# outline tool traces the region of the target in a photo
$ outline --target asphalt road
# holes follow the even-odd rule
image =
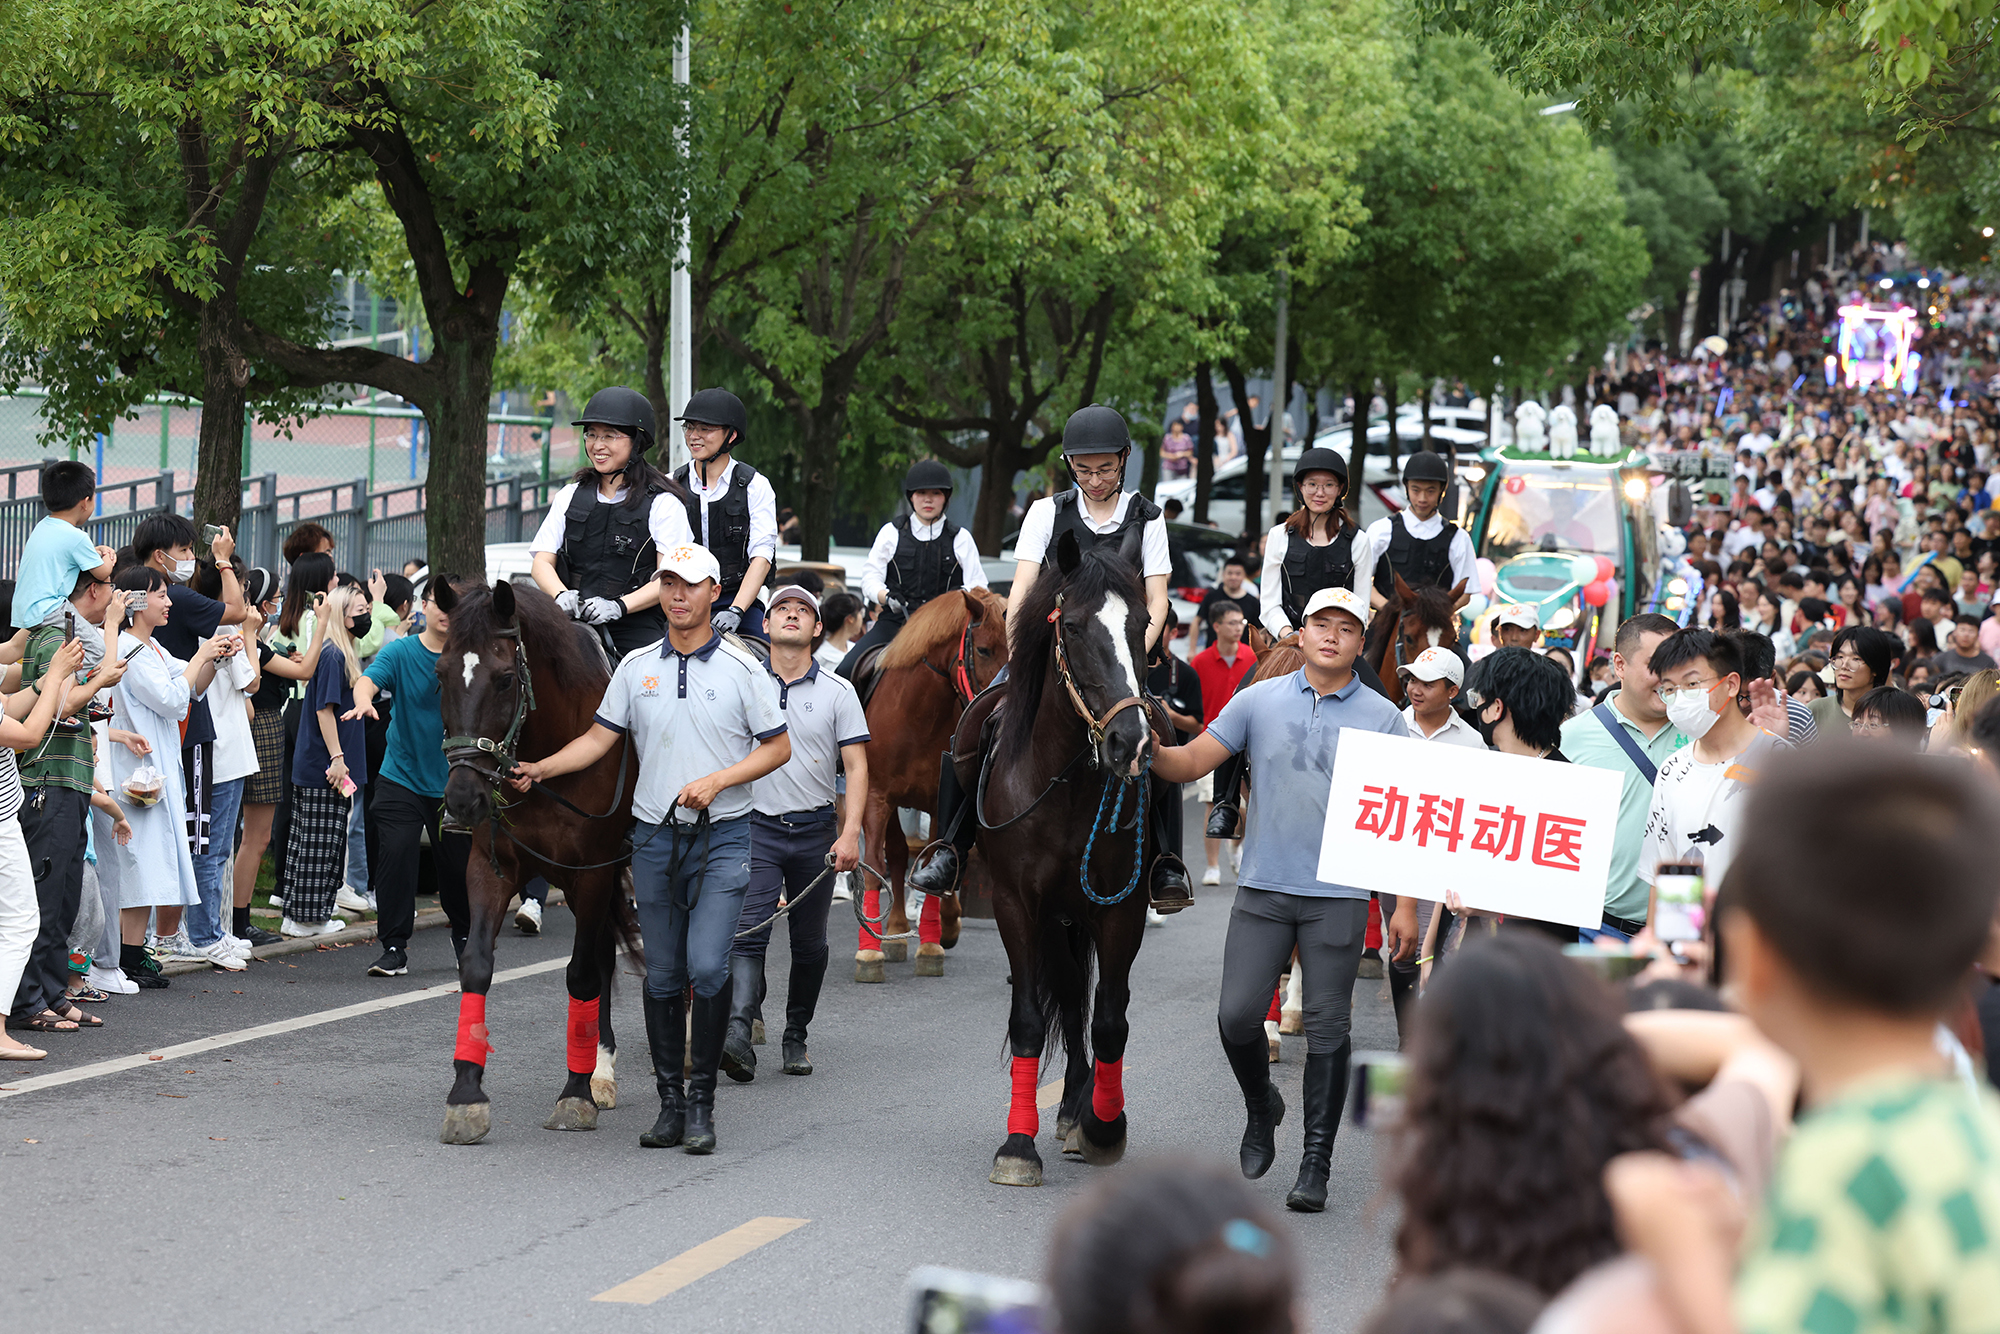
[[[886,986],[850,982],[845,905],[838,905],[836,952],[811,1042],[817,1072],[803,1079],[777,1072],[775,1034],[754,1084],[721,1083],[717,1112],[720,1151],[706,1159],[636,1147],[655,1110],[634,978],[624,979],[614,1004],[622,1043],[620,1103],[592,1134],[541,1130],[562,1080],[564,997],[559,967],[495,985],[489,1005],[494,1130],[478,1147],[437,1143],[457,1009],[449,940],[437,929],[417,934],[408,978],[368,979],[369,944],[257,962],[244,975],[200,974],[102,1007],[104,1030],[47,1038],[49,1060],[1,1068],[0,1125],[0,1214],[15,1220],[16,1242],[4,1263],[6,1326],[224,1331],[653,1329],[882,1331],[902,1327],[907,1273],[924,1263],[1037,1277],[1056,1218],[1103,1169],[1063,1160],[1042,1118],[1046,1185],[1030,1190],[987,1184],[1007,1111],[1005,958],[991,924],[970,921],[940,980],[891,963]],[[1215,1037],[1214,1009],[1229,891],[1225,885],[1148,935],[1137,965],[1127,1084],[1131,1160],[1172,1153],[1233,1165],[1242,1107]],[[1376,1143],[1348,1128],[1337,1142],[1329,1210],[1318,1217],[1285,1214],[1281,1202],[1297,1168],[1302,1038],[1292,1037],[1275,1075],[1293,1111],[1280,1131],[1281,1160],[1258,1187],[1291,1229],[1310,1270],[1304,1310],[1314,1331],[1354,1329],[1388,1279],[1393,1211],[1380,1196]],[[808,1221],[646,1305],[591,1300],[757,1218]],[[146,1052],[386,997],[422,996],[408,1004],[152,1062]],[[500,970],[567,957],[570,916],[554,909],[541,939],[502,934]],[[1393,1046],[1394,1021],[1380,982],[1356,985],[1356,1047]],[[51,1088],[29,1081],[134,1054],[134,1065]],[[778,943],[766,1015],[783,1015],[784,951]]]

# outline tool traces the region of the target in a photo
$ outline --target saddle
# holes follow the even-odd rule
[[[888,646],[887,641],[869,647],[857,658],[850,680],[865,711],[881,679],[880,659]]]

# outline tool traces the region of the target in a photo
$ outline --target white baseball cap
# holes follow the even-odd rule
[[[692,544],[680,544],[664,551],[660,567],[661,572],[671,571],[690,583],[698,583],[705,579],[720,583],[720,569],[718,559],[704,547]]]
[[[1318,612],[1330,608],[1344,612],[1355,618],[1365,630],[1370,618],[1370,610],[1366,602],[1346,587],[1328,587],[1314,593],[1303,609],[1301,621],[1307,621]]]
[[[819,600],[811,591],[800,585],[788,584],[777,589],[770,597],[769,607],[773,612],[780,603],[786,600],[796,600],[806,605],[817,618],[820,609]]]
[[[1514,625],[1537,631],[1541,628],[1538,614],[1531,605],[1516,602],[1502,607],[1495,617],[1494,625]]]
[[[1463,665],[1457,655],[1449,650],[1437,647],[1426,648],[1413,662],[1400,664],[1397,669],[1399,675],[1406,674],[1427,682],[1434,682],[1440,679],[1446,679],[1456,686],[1463,686]]]

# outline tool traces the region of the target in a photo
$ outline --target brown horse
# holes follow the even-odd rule
[[[477,1143],[491,1128],[490,1102],[481,1085],[490,1048],[484,1008],[493,973],[493,952],[507,905],[522,884],[539,875],[563,889],[577,926],[566,979],[569,996],[567,1077],[545,1129],[594,1130],[599,1109],[616,1106],[615,1045],[606,998],[619,938],[632,945],[634,930],[620,881],[629,858],[632,796],[638,779],[638,759],[624,742],[617,765],[606,762],[515,795],[498,782],[518,759],[544,759],[589,729],[610,676],[599,647],[538,588],[500,581],[490,591],[461,595],[439,583],[437,603],[450,617],[450,631],[438,665],[450,773],[444,800],[450,819],[474,830],[466,874],[471,930],[460,961],[461,998],[455,1068],[441,1140],[453,1144]]]
[[[867,747],[869,785],[863,823],[866,852],[888,879],[864,891],[862,910],[870,921],[882,921],[881,936],[896,936],[909,930],[903,895],[909,850],[895,812],[904,806],[936,814],[940,757],[950,748],[953,731],[968,702],[991,682],[1008,660],[1004,599],[986,589],[963,589],[942,594],[916,610],[881,655],[879,677],[866,706],[870,737]],[[922,976],[943,976],[943,952],[958,941],[960,908],[956,895],[927,900],[920,915],[916,973]],[[865,925],[857,931],[856,982],[884,982],[883,960],[905,958],[903,940],[883,940]],[[885,921],[879,905],[883,887],[892,897]]]
[[[1400,708],[1407,703],[1397,666],[1412,661],[1429,647],[1455,648],[1460,639],[1458,609],[1465,601],[1465,580],[1448,590],[1431,585],[1415,591],[1400,576],[1395,574],[1392,598],[1372,616],[1362,655],[1382,681],[1388,699]]]

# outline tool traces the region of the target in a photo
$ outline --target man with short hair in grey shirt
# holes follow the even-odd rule
[[[757,656],[711,628],[710,612],[719,586],[719,564],[705,548],[684,544],[663,552],[658,576],[669,629],[665,640],[630,652],[613,674],[590,730],[544,761],[518,763],[512,781],[516,788],[589,767],[603,759],[628,731],[639,763],[631,872],[646,957],[644,1012],[662,1109],[654,1128],[640,1137],[642,1147],[682,1147],[690,1154],[710,1154],[716,1145],[713,1121],[714,1090],[729,1013],[729,959],[750,876],[753,783],[789,760],[791,747],[775,681]],[[692,1055],[683,1106],[683,1055]],[[694,994],[689,1025],[684,998],[691,982]]]
[[[1192,782],[1234,754],[1247,753],[1255,784],[1226,944],[1218,1024],[1225,1052],[1244,1094],[1248,1116],[1239,1156],[1246,1177],[1261,1177],[1275,1158],[1275,1131],[1285,1107],[1270,1079],[1263,1023],[1279,975],[1297,947],[1302,967],[1306,1037],[1304,1148],[1299,1176],[1286,1205],[1301,1212],[1324,1209],[1332,1146],[1345,1096],[1350,1048],[1350,1005],[1367,921],[1368,891],[1318,880],[1319,845],[1340,731],[1345,728],[1408,736],[1401,714],[1381,696],[1364,687],[1353,671],[1369,615],[1367,603],[1345,587],[1318,590],[1304,607],[1300,646],[1307,660],[1299,672],[1241,688],[1204,732],[1184,746],[1159,749],[1153,772],[1168,782]],[[1385,931],[1395,959],[1413,956],[1417,943],[1416,900],[1402,898]]]

